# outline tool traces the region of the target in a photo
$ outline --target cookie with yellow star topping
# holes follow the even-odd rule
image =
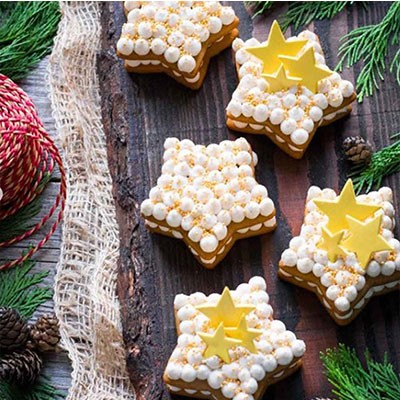
[[[200,88],[205,77],[210,59],[231,45],[238,32],[237,28],[239,21],[232,7],[224,6],[217,1],[197,2],[187,1],[132,1],[128,0],[123,3],[128,22],[123,25],[121,36],[117,43],[117,55],[125,61],[125,67],[129,72],[142,73],[165,73],[182,84],[192,89]]]
[[[215,400],[260,400],[268,386],[287,377],[300,367],[305,348],[304,342],[298,339],[294,333],[288,330],[281,321],[273,319],[273,312],[266,289],[265,279],[253,276],[248,283],[243,283],[234,290],[224,289],[222,294],[213,293],[207,296],[199,291],[190,295],[177,294],[174,303],[174,308],[178,338],[176,346],[167,364],[164,375],[164,380],[170,393],[195,398]]]
[[[356,196],[352,181],[348,180],[338,196],[331,188],[322,190],[315,186],[310,187],[306,201],[304,221],[299,234],[290,241],[289,248],[283,252],[279,265],[279,276],[285,280],[309,290],[315,292],[334,320],[340,325],[349,324],[361,311],[373,295],[385,293],[399,288],[400,280],[400,242],[394,238],[393,230],[395,223],[391,189],[386,187],[365,195]]]
[[[351,110],[351,104],[356,97],[352,83],[341,78],[339,74],[332,71],[327,67],[318,37],[310,31],[303,31],[297,36],[285,38],[276,20],[272,25],[267,41],[260,43],[255,37],[248,40],[235,39],[232,46],[234,50],[239,82],[227,107],[227,125],[233,130],[241,132],[265,135],[290,156],[298,159],[303,156],[318,127],[329,124],[347,115]]]

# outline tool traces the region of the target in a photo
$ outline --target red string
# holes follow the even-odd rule
[[[61,175],[60,189],[54,203],[45,216],[35,226],[18,236],[4,242],[0,243],[0,247],[8,246],[24,239],[36,232],[48,222],[58,209],[57,217],[43,238],[23,256],[0,266],[0,270],[7,269],[20,263],[29,258],[47,242],[56,229],[61,220],[65,204],[66,192],[66,181],[65,172],[59,152],[53,141],[46,131],[38,116],[34,105],[26,93],[7,77],[0,74],[0,188],[3,192],[3,196],[0,202],[0,221],[16,213],[37,198],[42,192],[45,186],[40,184],[45,177],[52,172],[57,164]]]

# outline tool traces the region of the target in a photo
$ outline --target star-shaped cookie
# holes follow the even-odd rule
[[[144,73],[157,73],[164,72],[179,82],[193,89],[198,89],[202,84],[211,58],[229,46],[238,34],[237,28],[239,21],[231,7],[223,6],[217,1],[198,2],[186,1],[132,1],[128,0],[123,3],[128,22],[123,25],[121,36],[117,44],[117,55],[125,60],[125,67],[129,72]]]
[[[283,252],[279,265],[279,276],[285,280],[309,290],[315,292],[334,320],[340,325],[349,324],[361,311],[372,296],[398,289],[400,282],[400,242],[394,238],[393,230],[395,222],[391,188],[385,187],[365,195],[355,195],[352,183],[349,179],[339,196],[331,189],[322,190],[315,186],[310,187],[307,197],[304,221],[299,234],[290,241],[289,248]]]
[[[164,144],[162,174],[157,181],[157,185],[150,190],[149,197],[141,203],[141,213],[148,228],[152,231],[183,240],[201,264],[210,269],[215,267],[226,255],[236,240],[272,231],[276,226],[274,202],[269,198],[267,189],[255,180],[255,168],[257,157],[246,140],[242,137],[234,141],[225,140],[219,144],[197,145],[187,139],[167,138]]]
[[[234,50],[239,82],[226,109],[228,127],[234,131],[265,135],[290,156],[298,159],[302,157],[318,127],[329,124],[351,112],[351,103],[356,99],[353,84],[341,78],[339,74],[332,71],[327,67],[318,37],[310,31],[303,31],[297,36],[285,39],[276,20],[273,24],[267,41],[262,43],[254,38],[244,41],[238,38],[231,44]]]
[[[273,310],[269,303],[265,280],[260,277],[252,277],[248,283],[243,283],[234,290],[225,289],[222,295],[214,293],[208,296],[200,292],[189,295],[177,294],[174,303],[174,308],[178,338],[176,346],[167,364],[164,375],[164,380],[170,393],[196,398],[215,400],[237,399],[242,400],[260,400],[268,386],[287,377],[300,367],[305,348],[304,342],[298,339],[294,333],[288,330],[281,321],[273,319]],[[224,316],[229,312],[233,312],[234,318],[228,321]],[[214,310],[209,319],[209,310]],[[217,321],[214,316],[220,317]]]

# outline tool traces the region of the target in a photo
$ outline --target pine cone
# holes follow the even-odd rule
[[[32,385],[38,377],[42,368],[42,361],[37,353],[28,349],[24,349],[5,355],[0,361],[0,379],[12,384],[25,386]]]
[[[353,137],[347,137],[343,142],[343,148],[348,160],[353,163],[358,164],[360,163],[369,164],[371,160],[372,154],[373,153],[371,144],[360,136]]]
[[[57,317],[53,314],[45,314],[38,319],[35,325],[30,326],[30,339],[28,343],[28,348],[37,350],[42,352],[55,351],[57,350],[57,346],[60,341],[59,329],[59,325]]]
[[[4,307],[0,307],[0,352],[5,353],[14,351],[23,347],[26,345],[29,335],[29,329],[27,324],[22,318],[17,311],[11,308]]]

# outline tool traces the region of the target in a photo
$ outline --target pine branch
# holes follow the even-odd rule
[[[271,1],[245,1],[245,6],[252,9],[254,13],[252,18],[265,14],[269,9],[271,9],[275,2]]]
[[[283,31],[286,31],[289,26],[293,25],[295,30],[310,23],[314,20],[332,19],[336,15],[342,11],[346,6],[351,5],[354,1],[342,1],[338,2],[332,1],[312,1],[310,2],[290,2],[288,10],[280,19],[280,24]]]
[[[359,193],[363,190],[368,193],[373,187],[379,188],[381,185],[384,177],[400,171],[400,139],[393,143],[393,144],[378,151],[373,154],[370,164],[366,166],[360,165],[354,165],[348,175],[353,181],[356,192]],[[400,133],[398,134],[391,137],[396,138]]]
[[[31,271],[35,265],[35,262],[31,260],[27,260],[22,265],[12,269],[4,271],[0,273],[0,305],[15,308],[25,319],[29,319],[40,305],[52,298],[52,292],[50,288],[42,287],[38,287],[48,275],[48,272],[44,272],[32,274]]]
[[[373,360],[369,354],[365,353],[366,365],[365,369],[354,351],[341,343],[337,348],[329,349],[320,355],[324,365],[325,373],[329,382],[332,384],[333,388],[332,392],[341,400],[400,400],[400,381],[392,365],[388,363],[386,355],[383,363],[379,363]]]
[[[350,67],[359,61],[363,59],[363,66],[357,80],[356,84],[358,101],[361,102],[365,96],[371,96],[376,89],[379,89],[379,81],[384,79],[384,72],[386,68],[386,59],[390,44],[397,44],[400,33],[400,2],[394,2],[390,7],[386,15],[380,23],[356,28],[342,38],[343,42],[339,48],[339,52],[340,60],[336,68],[340,72],[344,66]]]
[[[43,57],[49,53],[53,42],[53,38],[56,33],[60,15],[58,2],[46,2],[41,1],[37,2],[5,2],[0,9],[0,19],[2,23],[0,27],[0,72],[15,80],[23,78],[28,73],[30,68],[37,64]]]
[[[398,84],[400,85],[400,48],[399,48],[396,53],[392,61],[390,68],[390,72],[395,74]]]
[[[1,400],[56,400],[65,398],[65,393],[54,388],[47,377],[42,376],[37,379],[34,385],[27,390],[26,388],[17,387],[4,382],[0,382],[0,396]]]

